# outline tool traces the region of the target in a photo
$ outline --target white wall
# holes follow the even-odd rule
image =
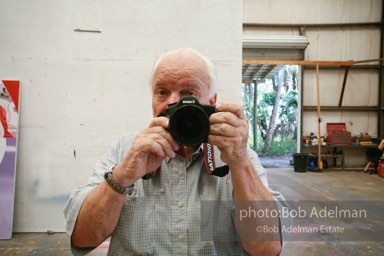
[[[96,162],[120,135],[146,127],[151,117],[150,102],[149,78],[154,60],[165,50],[182,47],[194,47],[212,59],[218,68],[220,89],[219,100],[241,101],[241,70],[242,2],[238,0],[205,1],[173,0],[164,1],[160,0],[145,1],[123,0],[106,1],[100,0],[37,0],[33,1],[11,0],[0,0],[0,79],[21,80],[21,109],[17,171],[14,231],[18,232],[54,230],[63,232],[65,225],[62,209],[68,196],[72,189],[86,182]],[[74,32],[76,28],[101,31],[101,33],[88,33]]]

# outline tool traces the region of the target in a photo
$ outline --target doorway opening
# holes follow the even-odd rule
[[[299,120],[300,110],[299,97],[300,93],[300,66],[296,65],[285,65],[257,66],[252,67],[243,65],[243,76],[248,72],[253,74],[251,79],[242,83],[242,98],[244,110],[249,124],[249,133],[248,142],[251,148],[257,152],[265,168],[284,167],[289,167],[292,163],[292,154],[297,152],[300,124]],[[262,72],[263,68],[269,72]]]

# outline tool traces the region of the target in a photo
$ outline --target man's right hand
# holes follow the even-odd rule
[[[165,157],[174,158],[176,155],[175,151],[179,150],[179,146],[173,139],[167,129],[168,127],[169,119],[165,117],[155,117],[151,122],[148,128],[137,134],[130,150],[123,160],[115,169],[114,173],[116,173],[115,178],[122,186],[131,186],[134,182],[148,173],[157,171]]]

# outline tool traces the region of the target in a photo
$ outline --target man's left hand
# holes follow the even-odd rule
[[[248,129],[248,124],[241,106],[236,104],[228,103],[220,103],[215,107],[220,111],[210,116],[210,134],[208,140],[208,142],[218,147],[221,152],[221,159],[230,166],[238,166],[246,163],[248,158],[247,153]]]

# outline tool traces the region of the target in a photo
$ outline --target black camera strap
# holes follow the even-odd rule
[[[208,174],[220,177],[224,177],[225,176],[229,173],[229,169],[228,165],[226,165],[219,167],[216,168],[216,165],[214,153],[214,148],[211,144],[207,143],[205,143],[203,144],[204,156],[204,162],[205,168]]]

